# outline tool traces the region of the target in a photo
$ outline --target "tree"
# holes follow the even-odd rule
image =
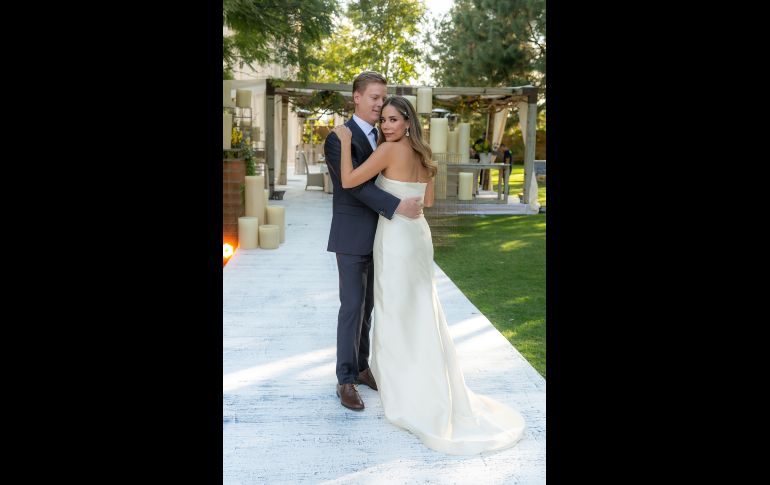
[[[436,23],[424,40],[432,47],[426,61],[434,69],[434,76],[440,85],[449,86],[514,86],[530,84],[545,88],[546,41],[545,0],[456,0],[447,17]]]
[[[424,21],[426,8],[421,0],[360,0],[349,4],[346,12],[349,25],[341,21],[334,33],[322,42],[317,55],[322,62],[311,69],[313,79],[322,82],[339,82],[350,83],[357,74],[364,70],[375,70],[384,75],[389,83],[407,83],[409,79],[417,77],[415,66],[423,55],[416,43],[419,35],[420,24]]]
[[[332,17],[338,10],[337,0],[289,0],[281,1],[247,0],[223,0],[223,27],[227,27],[231,32],[223,35],[223,78],[232,77],[232,69],[237,66],[241,68],[245,65],[254,68],[254,64],[277,63],[282,65],[299,67],[299,79],[307,79],[310,67],[315,61],[310,54],[313,47],[332,32]]]
[[[341,83],[351,83],[355,76],[369,65],[361,66],[355,56],[355,37],[352,27],[348,25],[340,25],[331,35],[322,41],[316,54],[320,62],[310,68],[310,75],[313,80],[318,82]]]

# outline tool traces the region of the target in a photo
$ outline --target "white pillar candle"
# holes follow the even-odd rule
[[[267,208],[267,225],[276,225],[279,229],[279,239],[281,243],[285,242],[285,206],[268,205]]]
[[[472,200],[472,194],[474,181],[473,180],[473,173],[463,172],[458,173],[458,200]]]
[[[470,123],[459,123],[458,138],[458,151],[460,155],[460,163],[468,163],[470,158],[469,159],[470,151]]]
[[[433,153],[447,153],[448,118],[446,118],[430,118],[430,146]]]
[[[274,225],[259,225],[259,247],[263,249],[275,249],[279,247],[279,242],[280,236],[278,227]]]
[[[229,80],[223,80],[223,107],[233,107],[234,105],[232,98],[232,82]]]
[[[254,249],[258,247],[258,217],[238,217],[238,234],[239,248],[244,249]]]
[[[418,88],[417,101],[417,112],[421,114],[428,114],[432,113],[432,88],[428,87],[424,87],[422,88]]]
[[[409,95],[405,95],[404,98],[406,98],[412,105],[412,106],[416,113],[417,111],[417,96]]]
[[[223,115],[223,149],[231,149],[232,133],[232,114],[224,112]]]
[[[265,213],[266,216],[266,209],[268,205],[269,197],[269,193],[270,193],[269,189],[264,189],[264,195]]]
[[[458,153],[458,146],[459,134],[458,130],[451,130],[453,131],[448,131],[447,136],[447,152],[455,154]]]
[[[236,106],[243,108],[251,108],[251,91],[247,89],[236,89]]]
[[[260,221],[266,221],[266,202],[264,196],[262,195],[264,190],[264,175],[256,175],[252,176],[245,176],[245,215],[247,216],[258,217]]]

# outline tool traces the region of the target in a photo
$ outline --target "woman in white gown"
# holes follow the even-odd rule
[[[449,454],[467,455],[513,446],[521,437],[526,424],[518,412],[490,398],[474,394],[465,383],[434,283],[433,249],[430,229],[423,215],[414,220],[397,214],[390,220],[380,215],[374,242],[374,317],[370,368],[376,381],[385,415],[390,422],[414,433],[430,448]],[[387,98],[381,113],[378,147],[368,159],[354,170],[350,153],[352,132],[342,124],[333,130],[341,140],[341,179],[344,188],[356,187],[377,175],[376,185],[400,198],[422,196],[426,207],[433,204],[435,167],[431,162],[431,151],[422,139],[418,118],[410,102],[402,96]]]

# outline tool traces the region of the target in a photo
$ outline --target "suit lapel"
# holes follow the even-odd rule
[[[346,124],[352,133],[352,142],[358,145],[358,151],[362,156],[359,162],[359,164],[366,160],[373,152],[372,148],[367,136],[363,132],[356,122],[351,118]]]

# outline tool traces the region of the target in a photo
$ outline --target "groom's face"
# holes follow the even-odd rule
[[[368,83],[363,93],[357,92],[353,93],[353,98],[355,105],[355,114],[359,117],[373,125],[379,121],[382,108],[387,92],[387,87],[383,84],[375,82]]]

